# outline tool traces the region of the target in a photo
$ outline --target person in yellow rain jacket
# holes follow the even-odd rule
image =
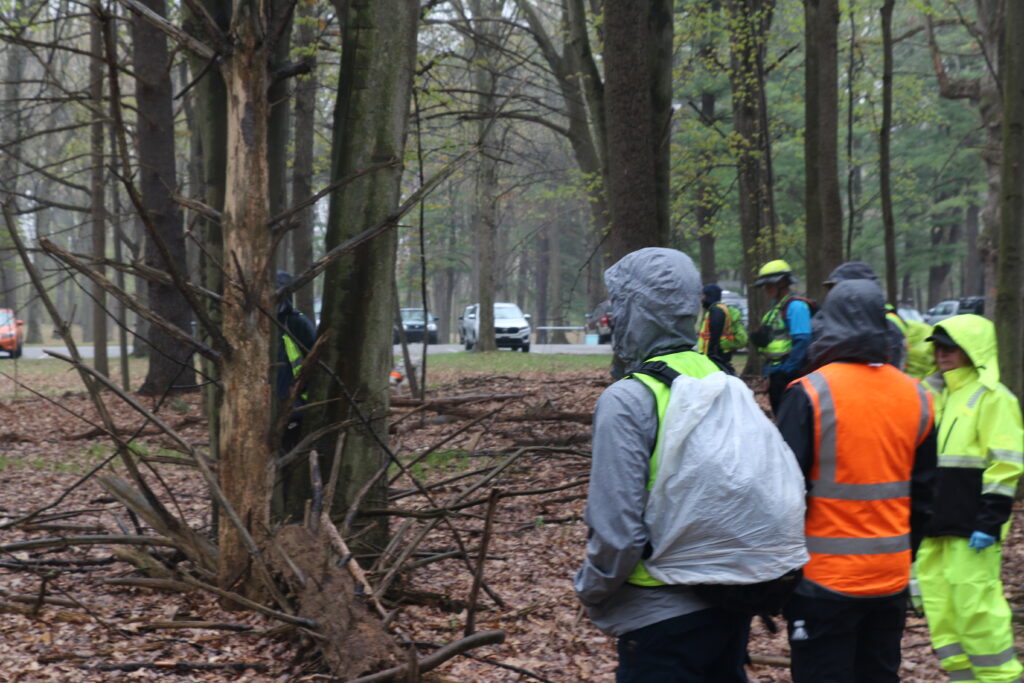
[[[1024,469],[1024,432],[1019,401],[1000,381],[994,323],[976,314],[953,316],[936,325],[928,340],[934,343],[937,372],[924,381],[937,395],[938,455],[933,512],[918,554],[915,567],[933,646],[951,681],[977,681],[987,683],[1019,681],[1024,670],[1015,653],[1010,611],[1001,582],[1002,541],[1006,538],[1017,483]]]

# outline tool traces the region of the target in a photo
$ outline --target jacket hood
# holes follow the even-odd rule
[[[986,318],[973,314],[961,314],[943,320],[935,326],[934,331],[945,333],[964,351],[979,373],[979,379],[983,385],[992,390],[999,384],[1000,378],[996,333],[994,323]]]
[[[722,288],[716,284],[709,284],[704,286],[702,290],[703,298],[703,306],[706,308],[717,302],[721,301],[722,292]]]
[[[613,350],[628,369],[655,355],[692,348],[696,341],[695,322],[701,307],[701,288],[699,274],[692,261],[686,254],[674,249],[649,247],[628,254],[605,271],[604,278],[609,297],[610,310],[613,323],[612,334]]]
[[[830,362],[841,361],[868,363],[886,363],[889,359],[889,338],[882,290],[875,281],[864,279],[840,281],[828,294],[821,310],[812,320],[812,342],[809,349],[809,360],[814,367],[820,367]]]
[[[843,281],[863,279],[867,280],[878,281],[877,275],[871,266],[861,261],[850,261],[837,266],[830,274],[823,284],[836,284]]]

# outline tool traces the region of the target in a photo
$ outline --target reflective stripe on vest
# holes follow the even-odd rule
[[[303,355],[297,344],[288,334],[283,334],[282,340],[287,357],[293,373],[293,377],[297,377],[301,368],[303,359]],[[303,392],[300,396],[304,401],[308,398],[307,393]]]
[[[711,309],[717,307],[725,314],[725,320],[719,340],[720,347],[724,350],[724,346],[723,342],[730,341],[735,341],[735,334],[732,327],[732,318],[731,313],[726,305],[720,302],[715,302],[708,310],[704,316],[702,325],[698,335],[698,351],[703,354],[707,355],[709,345],[711,336],[710,325],[710,313]]]
[[[658,468],[658,455],[663,433],[665,412],[669,402],[670,388],[656,378],[641,374],[627,376],[624,380],[631,378],[640,381],[651,390],[656,401],[658,422],[658,432],[653,451],[650,458],[650,471],[647,487],[649,491],[655,482]],[[720,370],[710,359],[698,353],[688,351],[649,358],[647,362],[656,361],[663,361],[671,368],[682,374],[699,379]],[[627,583],[643,586],[658,586],[666,584],[650,576],[641,560],[640,560],[627,579]]]
[[[890,595],[901,590],[908,584],[910,567],[910,481],[916,450],[928,434],[934,417],[929,394],[916,382],[889,365],[877,366],[833,362],[799,381],[811,401],[815,415],[815,455],[810,477],[806,529],[807,548],[812,558],[803,570],[806,578],[829,589],[854,596]]]
[[[766,312],[762,318],[761,325],[770,331],[770,340],[767,346],[759,348],[760,353],[770,360],[775,361],[780,361],[788,355],[792,348],[792,341],[787,323],[783,316],[783,312],[793,298],[793,294],[788,294]]]
[[[1021,473],[1024,469],[1024,453],[1022,449],[1018,400],[1000,384],[992,390],[975,379],[952,391],[947,388],[941,393],[942,415],[938,429],[938,467],[982,470],[980,494],[993,494],[1014,497]],[[988,413],[988,418],[982,421],[982,413]]]

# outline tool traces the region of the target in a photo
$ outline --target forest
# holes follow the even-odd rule
[[[580,486],[593,389],[607,381],[607,358],[566,371],[584,387],[548,387],[542,371],[509,370],[488,336],[479,338],[467,377],[423,352],[398,391],[388,377],[398,361],[391,341],[400,308],[421,308],[436,318],[439,342],[454,344],[463,308],[479,303],[479,329],[494,327],[492,302],[515,302],[558,343],[606,298],[601,273],[625,254],[646,246],[671,246],[691,255],[703,277],[748,298],[753,321],[769,304],[752,284],[759,265],[780,257],[792,264],[805,294],[822,299],[826,275],[843,260],[863,260],[876,268],[890,303],[923,311],[944,300],[980,296],[998,329],[1003,382],[1019,395],[1024,388],[1024,267],[1024,7],[1014,0],[803,0],[604,0],[9,0],[0,6],[0,293],[0,306],[22,321],[25,346],[60,346],[48,362],[69,370],[62,387],[16,358],[0,367],[19,401],[67,392],[61,433],[90,433],[104,455],[48,501],[4,501],[0,563],[13,577],[30,570],[39,596],[27,615],[7,588],[0,600],[29,621],[44,605],[52,567],[24,550],[101,544],[141,574],[277,623],[298,650],[318,651],[319,680],[383,680],[416,675],[507,634],[473,627],[478,598],[505,608],[482,575],[498,501],[532,501],[527,518],[557,517],[568,526],[545,528],[548,546],[583,552],[574,487]],[[454,560],[472,592],[449,646],[417,660],[414,630],[386,600],[414,569]],[[67,496],[110,500],[119,529],[75,543],[38,537]],[[316,327],[282,392],[276,378],[298,337],[280,315],[291,304]],[[578,662],[527,666],[507,656],[505,672],[549,681],[588,678]],[[12,424],[0,446],[26,459],[51,427]],[[422,465],[452,446],[482,459],[468,472]],[[550,471],[513,494],[498,488],[506,471]],[[159,459],[185,459],[189,474],[162,478]],[[321,571],[340,596],[332,603],[309,583]],[[438,431],[446,419],[462,421],[452,434]]]

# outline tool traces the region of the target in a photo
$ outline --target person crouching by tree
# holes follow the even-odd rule
[[[277,331],[279,335],[276,354],[275,394],[278,405],[286,402],[306,354],[314,346],[317,332],[313,322],[294,306],[292,296],[289,294],[280,298],[276,307]],[[282,450],[286,453],[299,443],[301,430],[302,407],[305,403],[305,393],[301,392],[290,406],[280,406],[290,411],[289,419],[282,440]],[[278,288],[285,287],[294,280],[289,272],[281,270],[276,272],[276,283]]]
[[[783,611],[789,625],[793,683],[896,683],[899,679],[901,637],[904,628],[913,553],[928,519],[931,501],[930,477],[935,471],[935,442],[932,399],[926,388],[888,363],[889,351],[883,294],[876,282],[863,279],[842,281],[833,287],[816,319],[816,337],[809,350],[811,373],[793,382],[784,394],[776,422],[807,478],[806,544],[811,560],[804,568],[804,576]]]
[[[1015,493],[1024,467],[1024,435],[1020,405],[1016,397],[1000,381],[995,328],[992,322],[976,314],[956,315],[937,324],[928,340],[934,343],[937,372],[924,381],[938,396],[938,468],[936,472],[936,504],[915,567],[933,647],[951,681],[1018,682],[1024,669],[1016,656],[1010,610],[1001,584],[1002,543],[1008,531]]]
[[[744,661],[750,617],[711,607],[688,585],[667,585],[650,577],[642,561],[654,551],[644,517],[649,482],[663,405],[646,382],[628,378],[617,381],[605,390],[597,402],[593,422],[593,460],[585,518],[589,531],[586,558],[574,581],[575,590],[597,628],[618,639],[618,683],[664,682],[691,683],[745,683]],[[650,359],[659,359],[678,372],[698,379],[720,370],[709,358],[694,352],[696,318],[700,310],[700,277],[690,258],[676,249],[646,248],[628,254],[604,273],[615,324],[612,333],[613,349],[630,371]]]

